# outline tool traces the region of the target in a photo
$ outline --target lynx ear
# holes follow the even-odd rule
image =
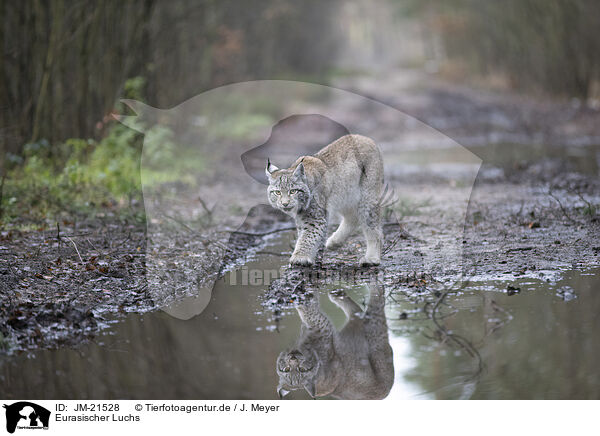
[[[279,386],[277,391],[278,393],[279,399],[282,399],[290,393],[290,391],[286,389],[281,386]]]
[[[303,163],[301,162],[294,171],[293,176],[295,179],[300,180],[304,179],[305,177],[305,171]]]
[[[265,169],[265,173],[269,178],[271,177],[273,172],[279,170],[279,168],[274,165],[271,162],[270,164],[270,159],[268,159],[267,164]]]
[[[304,386],[305,389],[313,399],[314,399],[316,395],[316,391],[314,381],[308,381]]]

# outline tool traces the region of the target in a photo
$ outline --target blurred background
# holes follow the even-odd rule
[[[394,101],[394,90],[385,86],[407,73],[421,77],[420,87],[440,78],[457,86],[514,92],[527,99],[552,99],[582,111],[598,109],[600,93],[600,37],[600,4],[592,0],[506,0],[499,2],[476,0],[344,0],[292,2],[287,0],[215,1],[156,0],[124,2],[0,0],[0,85],[0,169],[2,182],[0,192],[0,221],[26,220],[43,221],[47,214],[92,212],[96,207],[139,205],[140,186],[139,175],[140,135],[115,123],[110,114],[126,110],[118,105],[119,98],[136,98],[156,107],[169,108],[197,94],[223,84],[256,79],[286,79],[338,85],[368,94],[375,89],[375,95],[443,131],[447,123],[437,123],[408,102]],[[347,80],[361,76],[361,82]],[[376,78],[386,72],[385,80]]]

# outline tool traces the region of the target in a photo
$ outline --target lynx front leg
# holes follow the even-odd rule
[[[314,264],[318,251],[322,247],[326,233],[327,226],[327,222],[325,214],[320,214],[317,216],[312,216],[301,219],[297,219],[298,237],[293,254],[290,259],[290,264],[308,266]]]
[[[309,330],[325,332],[329,332],[333,331],[333,326],[328,317],[320,310],[319,298],[313,298],[295,307],[298,313],[304,326],[306,326]]]

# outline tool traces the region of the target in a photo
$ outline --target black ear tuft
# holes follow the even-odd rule
[[[265,168],[265,175],[266,173],[267,177],[271,177],[271,176],[273,172],[278,170],[279,168],[272,164],[271,165],[270,159],[268,159],[267,164]]]

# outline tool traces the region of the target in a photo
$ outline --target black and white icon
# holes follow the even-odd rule
[[[17,428],[22,429],[47,429],[49,424],[49,420],[51,412],[43,407],[31,402],[22,401],[14,403],[11,405],[2,405],[6,410],[6,428],[9,433],[14,433]]]

